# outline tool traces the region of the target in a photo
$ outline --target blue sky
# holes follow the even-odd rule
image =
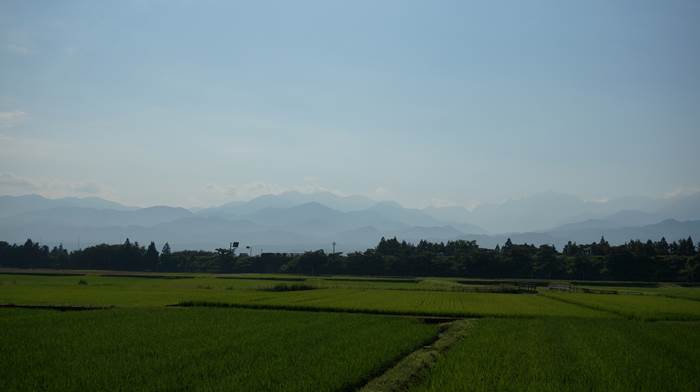
[[[420,1],[284,2],[132,1],[2,1],[0,11],[0,194],[39,193],[51,196],[98,195],[135,205],[171,204],[197,207],[283,190],[324,190],[396,200],[408,206],[454,204],[468,206],[552,190],[595,200],[633,194],[655,196],[700,187],[700,2],[694,1]]]

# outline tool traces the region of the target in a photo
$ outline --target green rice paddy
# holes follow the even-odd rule
[[[59,312],[50,310],[0,309],[0,354],[3,364],[0,368],[0,391],[75,390],[92,391],[105,390],[240,390],[329,391],[344,390],[361,384],[397,359],[409,353],[433,337],[437,327],[410,319],[341,314],[218,309],[131,308],[93,311]]]
[[[89,274],[64,276],[0,274],[0,337],[0,391],[129,390],[356,391],[403,358],[422,358],[410,353],[434,340],[448,324],[427,324],[425,319],[440,323],[467,317],[469,325],[444,353],[440,348],[433,368],[416,364],[401,367],[415,373],[392,372],[407,378],[401,383],[416,391],[538,391],[583,390],[587,391],[700,390],[700,294],[700,288],[663,285],[656,287],[617,287],[618,295],[557,292],[541,287],[533,294],[471,292],[471,288],[489,286],[487,281],[465,283],[443,278],[412,278],[316,277],[292,275],[211,275],[117,276],[92,270]],[[66,311],[8,308],[11,304],[23,307],[109,307],[104,310]]]
[[[655,323],[609,319],[604,320],[559,318],[555,319],[492,319],[475,322],[469,334],[446,354],[426,379],[411,390],[440,392],[461,391],[698,391],[700,352],[697,348],[700,343],[700,323],[659,322]]]

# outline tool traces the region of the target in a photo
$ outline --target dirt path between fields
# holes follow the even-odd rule
[[[371,380],[365,385],[358,390],[361,392],[388,392],[407,391],[409,387],[418,383],[428,374],[428,370],[434,366],[447,350],[462,339],[468,332],[471,326],[471,320],[459,320],[442,324],[438,337],[431,345],[422,347],[403,358],[387,371],[379,376]]]

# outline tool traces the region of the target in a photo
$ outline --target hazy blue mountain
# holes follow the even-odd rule
[[[654,206],[655,210],[647,211],[628,209],[622,209],[608,215],[594,214],[600,218],[584,219],[567,224],[558,226],[548,230],[549,233],[555,233],[559,236],[567,235],[574,236],[579,240],[591,241],[606,233],[614,233],[622,238],[628,236],[627,240],[631,239],[630,235],[642,235],[642,227],[654,227],[658,229],[650,231],[656,235],[665,235],[655,224],[668,219],[674,219],[679,221],[696,220],[700,219],[700,193],[690,195],[663,199],[644,199],[647,206]],[[670,230],[672,226],[667,225],[662,226]],[[669,235],[676,232],[670,231]],[[621,229],[616,231],[611,229]]]
[[[160,248],[167,241],[174,250],[194,249],[211,250],[221,247],[228,247],[229,242],[239,241],[243,244],[252,245],[259,249],[264,246],[269,250],[282,251],[299,251],[317,249],[322,243],[315,238],[305,236],[295,233],[261,227],[249,222],[232,221],[213,218],[185,218],[185,219],[150,227],[136,226],[115,226],[93,227],[64,226],[41,224],[33,224],[16,227],[0,225],[0,237],[9,242],[23,243],[27,238],[52,246],[62,243],[67,249],[75,249],[101,243],[121,243],[127,238],[145,244],[154,240]]]
[[[480,233],[484,230],[463,220],[443,220],[431,215],[432,210],[422,210],[405,208],[397,203],[389,201],[377,202],[362,196],[338,196],[329,192],[320,192],[309,194],[294,192],[287,192],[279,195],[264,195],[253,199],[247,202],[232,202],[216,207],[201,209],[196,214],[203,216],[223,217],[233,219],[246,219],[271,221],[282,222],[289,221],[289,213],[301,213],[293,208],[302,205],[317,204],[348,215],[342,217],[337,214],[333,215],[326,209],[324,217],[314,215],[318,220],[342,219],[338,226],[356,225],[356,227],[376,225],[381,227],[398,229],[405,225],[439,226],[447,223],[460,225],[468,231]],[[323,212],[316,212],[308,211],[315,214]],[[293,209],[288,212],[282,210]],[[296,221],[302,219],[298,217]]]
[[[602,219],[609,220],[621,226],[627,226],[646,225],[670,218],[681,220],[700,219],[700,193],[665,198],[627,197],[611,200],[603,203],[599,202],[588,202],[585,212],[572,215],[564,219],[561,223],[574,223],[594,219]]]
[[[480,246],[493,247],[497,244],[503,245],[508,237],[515,243],[528,243],[538,245],[546,244],[555,245],[560,251],[568,241],[583,243],[598,242],[603,235],[609,243],[616,245],[622,244],[630,240],[638,239],[644,241],[648,239],[656,241],[662,237],[666,238],[669,242],[690,236],[696,240],[700,238],[700,221],[681,221],[670,219],[654,224],[636,227],[611,227],[605,228],[600,226],[612,224],[607,221],[592,220],[573,225],[565,225],[553,230],[545,232],[530,232],[489,235],[463,235],[462,239],[476,240]]]
[[[364,196],[353,195],[349,196],[339,196],[329,192],[304,193],[293,191],[275,195],[263,195],[246,202],[236,201],[232,202],[216,207],[208,208],[198,211],[199,215],[220,216],[241,216],[253,213],[260,210],[268,208],[287,208],[303,204],[312,203],[318,203],[339,211],[344,212],[358,210],[370,207],[376,202]]]
[[[334,194],[330,192],[318,192],[314,193],[309,197],[304,195],[303,193],[295,192],[300,201],[315,202],[322,204],[330,208],[344,212],[360,210],[367,208],[376,203],[376,201],[366,197],[358,195],[340,196]]]
[[[103,209],[124,210],[129,210],[134,208],[122,205],[118,203],[95,197],[78,198],[74,197],[55,199],[46,198],[35,194],[30,195],[16,196],[0,196],[0,218],[15,215],[21,214],[26,212],[49,209],[59,207],[73,207]]]
[[[622,210],[632,210],[648,212],[655,211],[661,208],[664,203],[664,199],[646,197],[642,196],[627,196],[623,197],[617,198],[602,202],[588,202],[589,210],[606,215],[612,214]]]
[[[386,201],[377,203],[370,207],[361,211],[368,213],[372,213],[390,220],[413,226],[440,226],[444,223],[420,210],[405,208],[398,204],[399,203]]]
[[[190,245],[196,244],[196,249],[213,249],[219,247],[227,247],[229,242],[238,241],[244,246],[254,246],[259,247],[265,245],[270,249],[282,249],[286,246],[294,246],[296,250],[299,245],[311,245],[317,243],[316,238],[293,232],[272,228],[246,220],[235,221],[218,218],[191,217],[157,225],[151,229],[162,236],[162,241],[171,241],[170,243],[179,249],[185,248]]]
[[[198,215],[234,217],[248,214],[267,208],[286,208],[302,203],[295,203],[288,199],[282,195],[263,195],[246,202],[242,201],[235,201],[227,203],[217,207],[206,208],[198,211]]]
[[[346,218],[344,213],[330,208],[315,202],[311,202],[296,206],[287,208],[266,208],[244,217],[249,220],[265,226],[292,232],[302,233],[308,235],[321,235],[338,230],[347,228]]]
[[[280,201],[278,197],[258,198],[246,207],[256,211],[239,216],[216,216],[212,214],[194,214],[182,208],[158,207],[130,210],[99,209],[72,207],[60,207],[31,211],[0,219],[0,238],[14,242],[23,242],[27,237],[52,244],[63,243],[69,247],[85,246],[101,242],[119,242],[128,237],[132,240],[170,242],[175,249],[181,249],[187,246],[211,248],[224,246],[233,240],[281,250],[286,246],[290,249],[309,249],[336,241],[340,244],[337,250],[352,250],[374,246],[384,232],[386,236],[397,235],[408,240],[430,239],[435,240],[448,240],[462,233],[417,210],[406,209],[395,203],[376,203],[365,209],[343,212],[316,202],[310,202],[289,207],[272,207],[256,208],[265,205],[283,205],[295,202],[298,195],[290,194],[288,199]],[[362,238],[343,238],[343,231],[351,232],[364,227],[373,227],[377,232]]]
[[[587,203],[577,197],[553,192],[544,192],[520,199],[510,200],[500,204],[486,204],[478,206],[470,213],[469,222],[484,228],[492,233],[505,232],[519,232],[543,230],[559,225],[568,217],[587,212]]]
[[[467,223],[452,223],[449,225],[460,231],[467,234],[487,234],[488,232],[484,229],[479,226]]]
[[[559,226],[548,231],[550,232],[561,233],[568,233],[580,231],[585,230],[604,230],[622,227],[621,225],[612,221],[604,219],[591,219],[580,222],[572,223]]]
[[[663,219],[663,215],[659,213],[646,212],[637,210],[630,210],[624,209],[605,217],[606,220],[620,227],[640,226],[652,224],[658,222]]]
[[[700,220],[700,192],[693,194],[674,198],[666,200],[663,206],[657,211],[657,215],[666,218],[671,218],[681,220]]]
[[[265,224],[281,225],[296,224],[304,223],[308,221],[329,221],[342,219],[343,213],[316,202],[311,202],[287,208],[266,208],[259,210],[254,213],[247,215],[248,219]]]
[[[307,234],[324,235],[330,232],[344,231],[362,227],[374,227],[381,231],[397,231],[405,230],[413,226],[443,226],[443,223],[417,210],[403,208],[399,204],[386,202],[378,203],[369,208],[356,211],[344,212],[338,211],[316,202],[312,202],[288,208],[266,208],[245,216],[246,219],[265,225],[284,228],[286,230],[297,230]]]
[[[545,231],[567,224],[575,224],[592,220],[609,220],[603,227],[616,226],[636,226],[647,225],[669,218],[682,220],[700,219],[700,192],[690,195],[655,199],[644,197],[625,197],[602,202],[585,201],[577,197],[553,192],[544,192],[520,199],[510,200],[503,203],[482,205],[467,213],[455,209],[444,211],[444,216],[453,213],[465,221],[483,228],[493,233],[504,232],[520,232]],[[434,208],[431,212],[436,213]]]
[[[361,251],[368,248],[367,244],[374,244],[369,246],[371,247],[376,246],[380,238],[386,234],[376,228],[371,226],[366,226],[339,232],[335,234],[333,241],[339,242],[344,247],[349,248],[352,250],[356,250]]]
[[[431,227],[419,226],[415,226],[396,232],[395,234],[398,238],[413,242],[416,242],[421,240],[438,241],[445,241],[452,240],[464,235],[464,233],[450,226],[435,226]],[[387,233],[386,237],[390,237],[392,233]]]
[[[464,207],[459,206],[455,206],[439,207],[430,206],[420,210],[438,220],[448,222],[468,222],[471,217],[471,212]]]
[[[27,223],[19,225],[15,225],[2,222],[0,226],[0,239],[12,243],[22,243],[28,238],[50,246],[61,244],[68,249],[73,250],[101,243],[120,243],[129,238],[142,243],[158,239],[150,237],[154,234],[147,228],[139,226],[113,226],[97,227],[67,226],[43,223]]]
[[[49,199],[34,195],[16,197],[0,196],[0,238],[0,240],[22,243],[27,237],[50,244],[62,243],[70,248],[103,242],[118,243],[128,237],[136,241],[170,242],[174,249],[212,249],[225,246],[232,241],[272,251],[299,251],[323,248],[329,251],[331,242],[336,242],[338,251],[362,250],[375,246],[381,236],[414,242],[421,240],[444,241],[456,239],[473,239],[487,247],[503,244],[508,237],[515,243],[554,244],[560,248],[569,240],[584,243],[598,241],[602,236],[615,245],[632,239],[657,240],[663,236],[670,241],[690,236],[700,240],[700,194],[664,199],[627,198],[622,202],[586,202],[574,197],[550,192],[504,203],[482,206],[471,211],[458,207],[410,209],[393,202],[374,202],[365,198],[345,198],[323,193],[308,195],[291,192],[281,195],[262,196],[247,202],[238,202],[204,210],[195,214],[183,208],[161,206],[145,208],[131,208],[97,198]],[[343,205],[348,210],[341,210],[317,201],[304,201],[310,198],[320,199],[325,197]],[[487,234],[473,223],[480,221],[492,228],[502,228],[504,234]],[[610,206],[644,207],[651,209],[615,208]],[[576,216],[585,218],[578,220],[569,220]]]
[[[68,197],[64,198],[56,199],[59,204],[63,206],[86,208],[103,209],[126,210],[132,210],[137,208],[135,207],[129,207],[116,202],[111,201],[97,197]]]
[[[599,219],[588,219],[583,221],[566,224],[558,226],[547,231],[550,232],[573,232],[583,230],[605,230],[617,228],[642,226],[652,224],[662,220],[657,214],[634,210],[623,210]]]
[[[471,217],[472,219],[471,213],[468,209],[458,206],[450,206],[448,207],[428,207],[421,210],[421,211],[442,222],[448,223],[459,230],[464,233],[477,234],[485,234],[488,232],[483,228],[474,224],[470,223]]]
[[[675,219],[668,219],[655,224],[638,227],[620,228],[611,230],[605,234],[605,238],[616,243],[622,243],[631,239],[638,239],[644,241],[648,239],[658,240],[663,236],[669,241],[690,237],[697,241],[700,237],[700,220],[684,221],[679,221]]]
[[[101,227],[110,226],[150,226],[190,216],[191,212],[183,208],[157,206],[132,210],[120,210],[71,207],[57,207],[44,210],[32,211],[0,219],[0,224],[22,225],[39,224],[67,226]]]
[[[373,208],[357,211],[343,212],[335,210],[316,202],[312,202],[288,208],[267,208],[245,216],[246,219],[272,227],[280,228],[289,231],[296,231],[307,235],[328,236],[332,233],[350,230],[357,228],[371,226],[381,230],[402,230],[411,226],[406,222],[414,221],[415,217],[410,210],[405,217],[400,214],[401,210],[396,211],[390,210],[391,217],[386,217],[383,211]]]
[[[588,243],[598,241],[603,235],[611,244],[621,244],[630,240],[640,240],[645,241],[649,239],[656,241],[663,237],[670,241],[689,237],[700,238],[700,221],[680,221],[673,219],[667,219],[654,224],[630,227],[621,227],[609,221],[603,221],[593,220],[570,225],[561,226],[545,233],[557,240],[557,244],[562,246],[569,240],[581,243]]]

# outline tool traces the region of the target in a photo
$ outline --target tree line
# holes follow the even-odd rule
[[[265,253],[256,256],[236,255],[228,249],[218,249],[214,252],[189,250],[173,252],[167,242],[159,251],[152,241],[147,247],[127,239],[123,244],[102,244],[69,252],[60,245],[52,248],[29,240],[21,245],[0,241],[0,267],[24,268],[93,269],[139,271],[182,272],[337,274],[388,276],[452,276],[478,278],[504,278],[696,282],[700,280],[700,247],[689,238],[669,243],[663,238],[657,242],[633,240],[618,246],[610,245],[604,238],[589,244],[567,243],[561,251],[550,245],[513,244],[509,238],[504,245],[491,249],[479,247],[475,241],[460,240],[444,242],[421,241],[415,244],[391,238],[382,238],[376,247],[348,254],[330,253],[320,250],[298,254],[280,253]]]

